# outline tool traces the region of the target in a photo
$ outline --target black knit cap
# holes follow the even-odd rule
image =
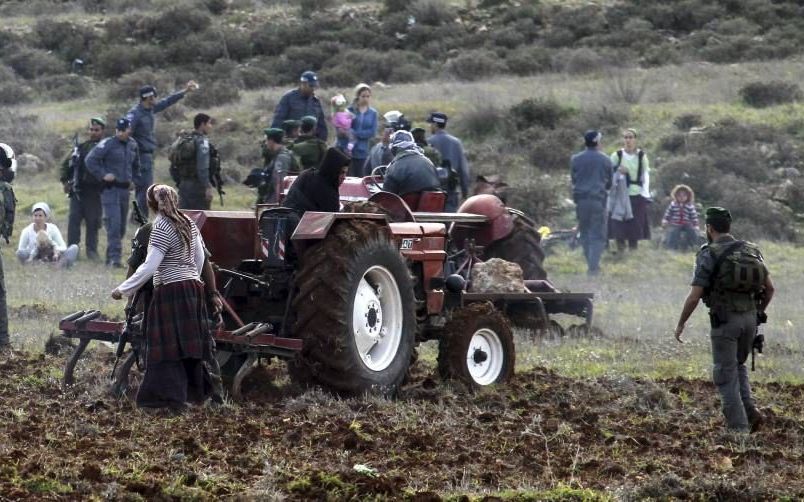
[[[718,221],[731,223],[732,219],[730,212],[727,209],[720,207],[708,207],[705,213],[705,223],[709,224]]]

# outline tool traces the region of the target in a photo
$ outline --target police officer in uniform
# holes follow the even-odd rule
[[[438,150],[443,160],[448,162],[449,168],[455,172],[457,178],[449,188],[445,208],[445,212],[456,212],[459,205],[461,197],[466,198],[469,193],[469,168],[462,143],[459,139],[452,135],[447,133],[446,128],[448,118],[446,114],[439,112],[432,112],[426,121],[431,124],[431,136],[428,141],[431,146]]]
[[[178,185],[179,205],[181,209],[209,210],[214,193],[214,188],[210,182],[210,171],[214,168],[212,163],[219,164],[218,152],[209,141],[208,136],[213,127],[213,120],[208,114],[200,113],[194,117],[194,130],[192,134],[195,155],[185,160],[180,160],[176,166],[179,179]]]
[[[125,117],[130,121],[132,131],[131,136],[136,141],[139,151],[142,168],[142,172],[136,183],[136,199],[140,208],[147,215],[146,193],[147,189],[153,182],[153,155],[158,146],[155,136],[155,114],[173,105],[183,98],[187,93],[198,89],[198,84],[194,81],[190,80],[183,89],[157,101],[157,89],[152,85],[145,85],[139,89],[140,102],[130,109]]]
[[[86,223],[86,240],[85,245],[87,257],[92,260],[99,260],[97,245],[102,213],[101,196],[103,185],[101,181],[88,173],[85,162],[87,154],[103,139],[106,122],[102,117],[92,117],[89,124],[89,139],[75,147],[71,155],[64,160],[60,172],[60,180],[63,185],[64,192],[70,194],[68,229],[67,234],[67,245],[79,245],[81,238],[81,221]]]
[[[677,340],[683,343],[682,336],[686,323],[702,298],[710,311],[712,355],[713,359],[713,380],[719,391],[727,427],[731,430],[745,432],[757,430],[762,422],[762,416],[758,411],[751,391],[745,362],[752,349],[757,325],[757,312],[764,312],[774,295],[774,287],[766,268],[762,296],[752,292],[736,292],[723,289],[724,276],[720,273],[726,256],[742,246],[759,259],[762,267],[761,254],[754,244],[735,240],[730,232],[731,216],[728,210],[718,207],[709,207],[705,214],[706,231],[709,244],[703,245],[697,255],[691,289],[686,299],[674,334]]]
[[[293,155],[297,158],[301,169],[317,168],[323,159],[327,150],[327,143],[315,135],[315,131],[317,126],[317,119],[313,116],[306,116],[301,119],[300,134],[292,146]]]
[[[101,196],[104,222],[107,234],[106,265],[121,269],[122,239],[126,232],[126,227],[129,202],[129,192],[139,178],[140,164],[137,143],[131,136],[132,130],[128,119],[122,118],[117,120],[115,137],[104,138],[86,157],[86,167],[88,172],[105,184]]]
[[[286,120],[298,120],[306,116],[312,116],[317,120],[313,135],[326,142],[328,134],[326,119],[320,99],[314,94],[319,85],[318,76],[312,71],[305,71],[300,76],[298,88],[290,90],[283,95],[275,109],[272,121],[271,128],[281,128]]]

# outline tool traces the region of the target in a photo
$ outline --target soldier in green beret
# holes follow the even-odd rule
[[[268,128],[264,130],[266,138],[265,143],[266,147],[272,154],[272,159],[269,164],[265,166],[262,175],[263,182],[258,187],[258,203],[277,203],[281,192],[283,179],[286,175],[298,173],[299,169],[293,156],[283,143],[284,130],[278,128]]]
[[[85,246],[87,257],[93,260],[100,260],[97,250],[98,236],[102,216],[101,193],[103,189],[103,183],[87,171],[85,161],[87,154],[103,139],[106,123],[103,117],[94,117],[89,120],[88,129],[89,138],[83,143],[75,144],[72,153],[63,161],[60,173],[60,180],[63,185],[64,191],[70,195],[67,241],[68,246],[80,244],[81,236],[81,224],[83,219],[86,226],[86,235]]]
[[[687,321],[702,299],[709,309],[713,367],[713,379],[721,397],[722,409],[728,429],[742,432],[755,431],[760,427],[763,419],[756,406],[751,390],[745,363],[754,346],[758,318],[764,319],[764,312],[774,295],[774,287],[760,251],[755,244],[735,239],[730,232],[732,218],[728,210],[720,207],[709,207],[705,214],[706,231],[708,244],[703,245],[697,255],[691,289],[685,301],[675,332],[676,339],[683,344],[682,335]]]
[[[299,130],[301,123],[299,120],[285,120],[282,124],[282,128],[284,132],[284,138],[286,143],[292,143],[297,138],[299,134]]]
[[[301,119],[299,136],[292,145],[292,151],[302,169],[315,168],[319,166],[326,152],[327,148],[327,143],[316,136],[317,119],[312,116],[306,116]]]

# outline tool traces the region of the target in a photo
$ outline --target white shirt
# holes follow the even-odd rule
[[[18,246],[18,251],[26,251],[30,260],[37,254],[37,245],[36,240],[37,232],[34,228],[33,222],[22,230]],[[50,240],[54,246],[54,250],[60,253],[65,251],[67,248],[66,244],[57,226],[51,223],[46,223],[46,232]]]

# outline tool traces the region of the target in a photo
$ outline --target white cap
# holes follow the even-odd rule
[[[44,202],[39,202],[34,204],[32,208],[31,213],[32,214],[37,210],[42,210],[47,218],[51,217],[51,212],[50,208],[48,204]]]

